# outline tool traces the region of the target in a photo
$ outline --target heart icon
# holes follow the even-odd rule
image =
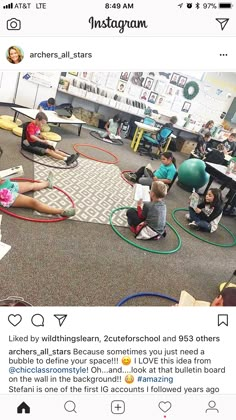
[[[165,401],[161,401],[158,405],[158,406],[162,412],[163,411],[165,413],[171,409],[172,405],[169,401],[163,402]]]
[[[15,314],[12,314],[8,316],[8,320],[14,327],[18,325],[22,320],[22,316],[19,314],[13,315]]]

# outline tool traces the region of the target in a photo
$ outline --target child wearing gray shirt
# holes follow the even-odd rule
[[[137,239],[159,239],[163,236],[165,236],[166,216],[166,205],[163,200],[167,193],[167,186],[161,181],[153,181],[150,193],[150,197],[151,201],[143,203],[140,199],[137,204],[137,209],[129,209],[127,212],[128,223],[132,232],[135,233]]]

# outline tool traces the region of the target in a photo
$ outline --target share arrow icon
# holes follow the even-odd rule
[[[54,314],[54,317],[58,319],[59,323],[60,328],[61,327],[67,317],[67,315],[63,314]]]
[[[221,27],[222,32],[223,31],[229,20],[229,18],[216,18],[216,21],[220,23]]]

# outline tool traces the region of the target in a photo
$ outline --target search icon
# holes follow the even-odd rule
[[[76,409],[76,405],[74,401],[69,400],[67,401],[66,401],[64,405],[64,409],[68,412],[73,412],[77,413],[75,409]]]

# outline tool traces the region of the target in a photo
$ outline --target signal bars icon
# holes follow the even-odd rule
[[[9,4],[3,6],[3,9],[13,9],[13,3],[9,3]]]

